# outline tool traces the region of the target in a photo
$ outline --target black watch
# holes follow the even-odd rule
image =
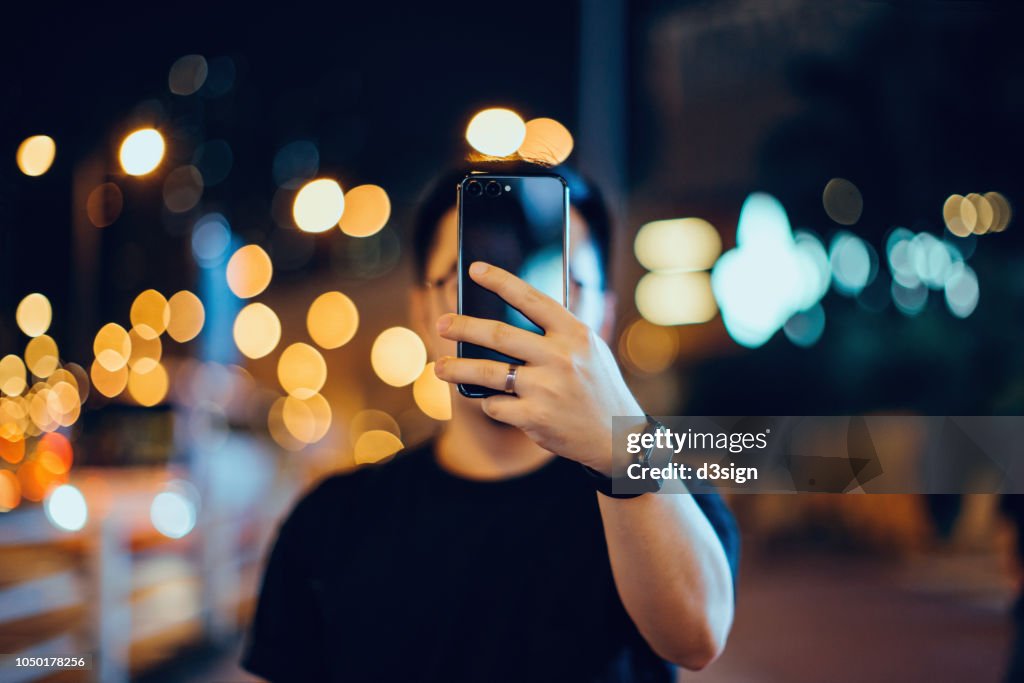
[[[651,446],[635,456],[635,462],[640,465],[646,476],[640,479],[634,479],[626,477],[613,478],[585,465],[581,466],[592,477],[595,489],[600,493],[609,497],[621,499],[634,498],[649,493],[658,492],[661,488],[662,482],[660,476],[655,475],[655,470],[651,468],[650,460],[655,447],[653,439]],[[662,424],[649,415],[645,415],[647,423],[643,433],[655,435],[663,428]],[[617,488],[620,492],[615,492],[612,488]]]

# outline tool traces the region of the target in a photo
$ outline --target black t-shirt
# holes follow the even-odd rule
[[[389,462],[329,477],[299,502],[283,524],[269,560],[243,663],[245,668],[272,681],[446,681],[496,682],[501,681],[670,681],[673,669],[652,652],[626,613],[614,585],[597,500],[590,479],[578,464],[557,457],[531,473],[494,482],[459,478],[438,466],[430,445],[401,453]],[[718,534],[735,574],[739,546],[734,520],[717,494],[694,495]]]

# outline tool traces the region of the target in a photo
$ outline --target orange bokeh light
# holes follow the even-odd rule
[[[42,436],[36,447],[36,457],[50,470],[58,474],[62,474],[70,470],[73,463],[73,448],[68,438],[59,432],[52,432]],[[42,462],[45,454],[47,462]]]
[[[24,438],[20,437],[9,439],[0,436],[0,457],[12,464],[17,464],[23,459],[25,452],[25,443]]]
[[[21,488],[19,480],[14,473],[8,470],[0,470],[0,512],[4,511],[8,511],[18,506],[21,500]]]

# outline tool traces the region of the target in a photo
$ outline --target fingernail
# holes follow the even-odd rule
[[[440,318],[437,323],[437,328],[438,332],[442,334],[448,331],[448,330],[452,325],[454,318],[454,316],[450,314],[446,314]]]
[[[439,375],[444,369],[447,363],[447,357],[440,357],[435,363],[435,375]]]
[[[470,274],[479,276],[487,272],[488,268],[487,264],[480,262],[475,262],[471,265],[469,270]]]

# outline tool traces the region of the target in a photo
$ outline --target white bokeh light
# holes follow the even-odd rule
[[[88,508],[84,496],[74,485],[64,484],[53,489],[47,497],[44,506],[44,510],[47,518],[56,528],[66,531],[77,531],[83,528],[88,518]]]
[[[161,134],[156,129],[148,128],[133,132],[124,139],[119,152],[119,156],[122,167],[128,175],[137,176],[146,175],[155,169],[163,159],[165,151],[165,143]]]
[[[813,307],[824,294],[828,283],[823,271],[823,248],[813,235],[803,232],[794,237],[787,214],[779,201],[767,193],[754,193],[749,196],[742,207],[737,232],[737,247],[724,254],[715,265],[711,278],[712,288],[728,332],[733,339],[744,346],[757,347],[765,343],[796,313]]]
[[[182,538],[194,529],[197,517],[197,507],[193,490],[182,482],[174,482],[154,497],[150,509],[150,518],[153,525],[161,534],[173,539]]]
[[[976,274],[969,266],[962,262],[952,264],[950,276],[946,279],[944,287],[946,303],[950,311],[959,318],[965,318],[971,315],[977,307],[980,291],[978,280]]]
[[[862,239],[851,233],[842,230],[833,238],[830,248],[829,257],[834,284],[837,291],[845,295],[854,296],[860,292],[872,279],[872,255],[869,246]]]

